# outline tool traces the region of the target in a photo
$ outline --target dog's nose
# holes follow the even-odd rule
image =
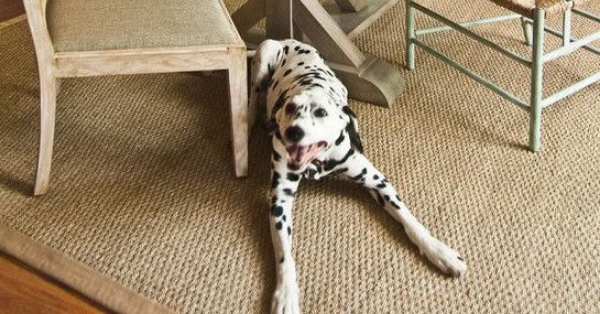
[[[301,127],[295,126],[291,126],[293,127],[288,127],[285,132],[285,137],[290,141],[291,141],[295,143],[300,141],[304,136],[305,134]]]

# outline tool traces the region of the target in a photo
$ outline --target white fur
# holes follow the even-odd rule
[[[337,172],[367,188],[378,203],[397,221],[403,226],[408,236],[423,255],[443,272],[453,276],[460,276],[466,272],[466,265],[458,253],[432,236],[429,232],[412,214],[399,197],[395,189],[361,152],[362,146],[357,134],[358,128],[357,122],[347,103],[347,90],[326,65],[313,47],[293,40],[279,41],[267,40],[259,46],[252,63],[250,109],[262,104],[266,109],[266,119],[271,126],[273,152],[270,226],[275,255],[277,275],[277,285],[272,301],[271,314],[300,313],[299,296],[294,259],[292,254],[293,203],[295,194],[302,178],[315,179]],[[292,164],[289,150],[297,146],[308,147],[316,143],[326,143],[325,149],[319,150],[312,161],[299,165]],[[300,127],[304,132],[302,139],[294,143],[285,134],[289,127]],[[302,77],[313,77],[315,80],[307,80]]]

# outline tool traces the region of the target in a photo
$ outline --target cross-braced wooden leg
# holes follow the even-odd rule
[[[230,62],[228,71],[229,85],[231,124],[233,141],[232,143],[233,149],[235,173],[237,177],[245,177],[248,173],[248,107],[247,84],[247,70],[246,49],[231,49]]]
[[[34,195],[43,195],[48,191],[52,158],[54,134],[56,100],[57,88],[57,81],[51,74],[41,73],[40,76],[40,127],[39,150],[36,180],[34,190]]]
[[[545,13],[544,9],[536,9],[535,13],[533,29],[533,45],[532,68],[531,93],[530,110],[530,121],[529,144],[530,151],[536,152],[540,149],[541,143],[540,139],[541,135],[542,106],[543,86],[543,66],[544,44],[544,35]]]

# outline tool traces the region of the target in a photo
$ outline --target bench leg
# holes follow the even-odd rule
[[[230,59],[228,73],[229,86],[230,106],[231,125],[233,141],[232,140],[235,173],[237,177],[245,177],[248,173],[248,140],[249,134],[248,125],[247,64],[246,49],[232,49]]]
[[[544,35],[545,13],[544,9],[536,9],[535,13],[533,29],[533,43],[532,66],[531,94],[530,113],[529,147],[531,151],[536,152],[540,149],[541,143],[541,133],[542,105],[543,87],[543,66],[544,44]]]

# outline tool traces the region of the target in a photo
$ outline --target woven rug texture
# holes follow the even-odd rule
[[[537,155],[527,151],[528,114],[418,49],[415,71],[404,70],[404,5],[402,0],[354,41],[361,50],[389,61],[405,73],[407,90],[387,109],[356,101],[349,102],[358,117],[367,156],[387,175],[415,215],[432,233],[458,250],[470,266],[464,279],[446,278],[422,258],[401,229],[360,187],[338,178],[302,183],[295,205],[294,248],[303,313],[597,313],[600,303],[600,87],[598,83],[544,111],[542,149]],[[225,74],[218,72],[208,77],[192,73],[63,79],[56,112],[56,131],[50,193],[42,197],[33,197],[39,117],[39,85],[34,51],[26,21],[0,29],[0,221],[21,234],[91,268],[123,286],[178,313],[267,313],[275,283],[274,261],[269,230],[268,204],[270,148],[267,132],[256,127],[250,142],[250,177],[236,180],[233,171]],[[497,82],[523,99],[528,99],[529,74],[527,69],[456,32],[427,36],[426,42]],[[600,69],[600,57],[584,51],[545,67],[546,96]],[[508,13],[486,0],[463,2],[422,0],[423,4],[459,21]],[[523,55],[532,53],[524,41],[519,20],[479,27],[477,32]],[[584,36],[599,26],[576,18],[577,36]],[[418,14],[417,27],[433,26],[437,23]],[[585,8],[599,14],[598,1],[590,1]],[[560,27],[560,16],[550,17],[550,25]],[[549,48],[561,43],[549,35]],[[231,11],[242,3],[227,1]]]

